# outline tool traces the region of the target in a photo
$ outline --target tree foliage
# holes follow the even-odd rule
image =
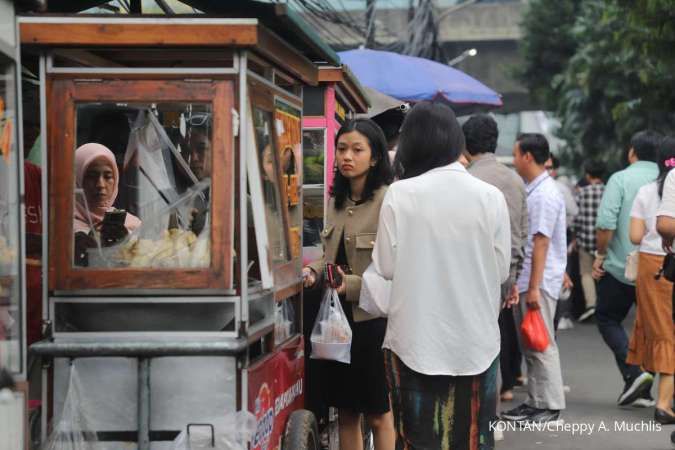
[[[558,15],[569,22],[564,25],[558,24],[556,28],[541,23],[537,28],[525,26],[524,49],[536,48],[533,43],[554,42],[566,42],[565,48],[574,48],[572,53],[567,59],[563,53],[558,60],[559,68],[549,63],[546,67],[553,68],[544,75],[529,76],[525,72],[523,80],[536,97],[548,99],[544,105],[557,113],[561,121],[560,136],[568,142],[568,160],[577,168],[590,158],[602,159],[613,169],[621,164],[630,136],[641,129],[652,128],[665,133],[675,132],[675,36],[675,0],[584,0],[579,6],[576,17]],[[526,66],[536,67],[538,57],[525,52]],[[544,8],[545,1],[533,1],[530,8]],[[539,15],[555,21],[553,17]]]

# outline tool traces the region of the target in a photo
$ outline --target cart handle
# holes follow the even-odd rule
[[[215,449],[215,432],[214,427],[212,424],[202,423],[191,423],[187,425],[187,429],[188,441],[189,443],[190,429],[192,427],[209,427],[211,431],[211,447]]]

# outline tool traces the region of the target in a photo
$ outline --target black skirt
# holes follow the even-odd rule
[[[341,298],[341,304],[352,330],[351,364],[323,360],[317,361],[320,367],[321,387],[323,400],[329,406],[350,410],[357,413],[372,414],[384,414],[390,410],[388,389],[386,379],[382,346],[386,329],[386,319],[379,318],[360,322],[353,322],[351,305]]]

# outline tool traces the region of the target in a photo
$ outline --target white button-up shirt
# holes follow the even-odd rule
[[[566,213],[564,199],[555,182],[546,171],[544,172],[526,186],[529,221],[529,232],[525,250],[525,258],[522,270],[518,280],[518,290],[522,293],[528,290],[532,267],[533,239],[534,235],[541,234],[550,239],[545,265],[543,279],[540,288],[553,298],[558,299],[563,283],[563,278],[567,263],[566,218]]]
[[[391,350],[410,368],[422,374],[462,376],[479,374],[488,369],[500,351],[498,319],[500,308],[500,286],[508,277],[511,252],[510,221],[504,196],[498,189],[470,175],[461,164],[456,163],[426,172],[420,176],[396,182],[390,186],[383,203],[373,257],[373,265],[380,276],[392,281],[391,296],[387,313],[388,323],[383,347]]]

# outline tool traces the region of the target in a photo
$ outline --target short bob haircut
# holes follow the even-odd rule
[[[487,114],[476,114],[469,118],[462,126],[466,142],[466,149],[469,154],[473,156],[482,153],[495,153],[497,146],[499,133],[497,123],[494,118]]]
[[[657,160],[659,149],[663,136],[658,132],[651,130],[644,130],[634,134],[631,139],[630,144],[639,160],[656,162]]]
[[[425,101],[416,104],[407,114],[403,123],[396,158],[396,167],[402,173],[398,174],[401,179],[405,179],[421,175],[432,169],[456,162],[465,147],[464,135],[454,113],[450,107],[442,103]]]
[[[522,133],[517,136],[516,141],[519,145],[520,152],[524,155],[529,152],[532,155],[535,162],[539,165],[544,165],[551,156],[548,142],[544,135],[537,133]]]
[[[375,162],[375,166],[369,169],[367,176],[364,190],[361,201],[367,201],[374,197],[374,192],[383,185],[389,185],[393,180],[393,173],[387,150],[387,144],[385,136],[381,128],[373,120],[361,118],[348,121],[342,126],[336,135],[335,140],[336,152],[339,139],[343,134],[355,131],[363,135],[367,140],[370,146],[371,152],[371,157]],[[351,195],[351,190],[349,180],[341,174],[336,166],[334,169],[334,182],[329,195],[334,196],[336,209],[343,209],[345,200]]]

